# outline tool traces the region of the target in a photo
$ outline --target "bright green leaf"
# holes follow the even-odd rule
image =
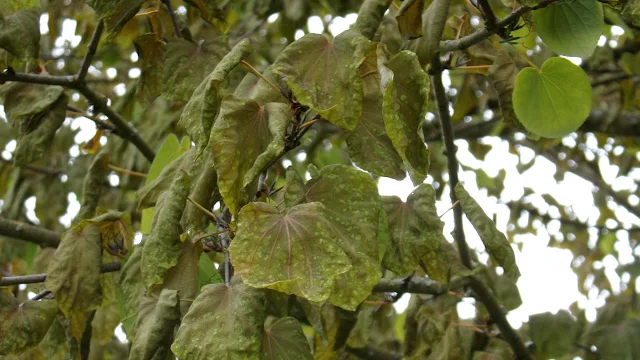
[[[136,196],[138,200],[138,208],[147,208],[155,205],[159,196],[167,190],[171,184],[171,182],[179,171],[187,171],[191,165],[196,155],[196,151],[195,148],[182,153],[184,148],[180,147],[174,154],[181,153],[176,158],[166,165],[155,179],[147,183],[137,191]]]
[[[581,57],[589,57],[593,53],[602,34],[604,23],[602,4],[596,0],[572,0],[561,2],[544,7],[533,12],[533,21],[538,35],[550,49],[561,55]]]
[[[292,317],[285,317],[277,320],[269,326],[265,326],[262,342],[262,355],[261,359],[266,360],[294,359],[305,360],[311,360],[313,358],[309,344],[298,321]]]
[[[561,358],[566,355],[572,353],[575,348],[575,344],[579,335],[579,327],[577,322],[567,310],[561,310],[556,314],[552,314],[548,312],[529,316],[529,333],[531,338],[535,345],[536,352],[545,358]]]
[[[273,73],[286,78],[287,83],[300,103],[313,109],[324,118],[336,125],[352,131],[356,126],[362,111],[363,89],[363,83],[358,69],[365,58],[365,53],[369,47],[369,41],[355,30],[349,30],[339,34],[331,43],[324,35],[316,34],[307,34],[285,48],[278,57],[272,68]]]
[[[217,359],[224,360],[247,359],[259,359],[261,347],[261,333],[265,316],[264,312],[265,302],[264,294],[259,290],[248,287],[236,278],[229,287],[223,284],[208,285],[204,286],[200,295],[196,298],[189,311],[182,321],[171,349],[178,358],[185,359]]]
[[[201,253],[198,264],[198,286],[199,290],[204,286],[210,284],[218,284],[224,281],[217,270],[213,261],[209,257],[206,253]]]
[[[27,301],[21,304],[9,291],[0,288],[0,354],[6,355],[15,354],[20,354],[38,345],[55,319],[58,308],[54,300]]]
[[[166,358],[169,353],[169,342],[174,332],[174,327],[178,324],[180,317],[178,291],[163,289],[157,298],[145,296],[141,299],[135,328],[136,332],[131,349],[129,359],[133,360],[144,359],[151,359],[155,358],[159,359]]]
[[[513,94],[513,104],[516,115],[522,125],[528,130],[537,135],[550,138],[557,138],[565,136],[579,128],[584,122],[591,111],[592,97],[592,90],[589,79],[582,69],[564,58],[554,57],[546,61],[540,70],[529,68],[523,69],[516,78],[515,86]]]
[[[4,49],[10,53],[23,60],[28,60],[37,59],[39,52],[40,30],[39,24],[40,10],[31,8],[20,10],[12,14],[0,12],[0,48]]]
[[[145,179],[145,184],[151,183],[154,179],[158,177],[165,167],[185,152],[191,147],[191,140],[187,137],[183,137],[180,142],[175,134],[171,133],[166,138],[157,153]]]

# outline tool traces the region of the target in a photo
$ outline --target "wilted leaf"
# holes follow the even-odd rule
[[[471,197],[461,184],[457,184],[455,188],[456,195],[460,201],[460,204],[467,217],[477,231],[485,246],[487,251],[497,262],[504,270],[504,275],[514,282],[519,278],[520,274],[519,270],[515,261],[515,255],[506,237],[498,230],[493,222],[485,213],[475,200]]]
[[[236,278],[229,287],[223,284],[206,285],[194,302],[183,320],[171,349],[178,358],[185,359],[219,359],[223,360],[244,359],[258,359],[261,348],[261,333],[265,315],[264,311],[265,301],[264,294],[259,290],[248,287]]]
[[[211,40],[206,40],[199,45],[193,43],[182,38],[172,39],[167,43],[166,58],[162,78],[162,93],[168,100],[177,101],[188,101],[196,88],[201,82],[203,78],[213,70],[217,64],[229,50],[226,37],[221,36]]]
[[[40,10],[32,8],[30,9],[22,9],[12,14],[0,12],[0,47],[22,60],[32,60],[38,58],[39,51],[40,31],[39,24]]]
[[[217,190],[217,176],[213,161],[213,155],[211,151],[207,151],[197,160],[203,162],[203,168],[192,187],[190,197],[194,202],[210,210],[216,202],[220,200],[220,196]],[[183,217],[183,224],[186,230],[193,234],[198,234],[205,231],[208,226],[211,222],[211,218],[195,205],[190,202],[187,203]]]
[[[85,325],[87,312],[98,308],[102,303],[102,291],[100,281],[100,270],[102,255],[100,225],[86,221],[79,224],[65,233],[48,267],[45,287],[52,291],[61,310],[65,316],[71,318],[71,333],[77,340],[81,340]]]
[[[133,360],[142,359],[161,359],[166,358],[169,351],[169,342],[174,332],[174,327],[178,324],[180,317],[178,291],[174,290],[163,289],[157,298],[146,296],[141,299],[136,323],[135,327],[136,331],[129,358]]]
[[[421,262],[424,264],[425,270],[432,279],[442,282],[447,282],[449,277],[449,265],[445,250],[440,246],[443,238],[443,224],[436,212],[435,199],[435,191],[432,186],[425,184],[420,184],[409,196],[406,203],[397,197],[383,197],[384,207],[388,218],[391,243],[385,255],[383,265],[400,276],[407,276],[412,273]]]
[[[364,348],[368,343],[371,333],[373,325],[375,312],[380,308],[379,304],[374,303],[384,301],[384,294],[373,294],[368,299],[371,303],[366,302],[360,305],[358,311],[356,324],[351,330],[347,339],[347,346],[355,348]]]
[[[411,39],[417,38],[422,36],[422,17],[424,6],[424,0],[405,0],[398,10],[396,18],[401,35],[406,38]]]
[[[195,7],[199,10],[201,15],[202,19],[210,23],[220,31],[225,32],[228,27],[225,10],[219,6],[220,1],[210,0],[185,0],[186,3]]]
[[[529,334],[535,345],[536,352],[545,358],[560,358],[572,352],[575,348],[575,344],[579,335],[579,325],[567,310],[561,310],[556,314],[552,314],[548,312],[529,316]]]
[[[269,360],[288,359],[311,360],[313,358],[309,344],[298,321],[292,317],[285,317],[277,320],[267,327],[265,326],[262,342],[262,355],[261,359]]]
[[[131,339],[134,324],[135,324],[140,299],[144,294],[144,284],[140,268],[140,265],[144,243],[143,242],[134,247],[132,254],[126,260],[121,270],[121,274],[119,282],[120,295],[122,302],[122,306],[120,315],[124,330]]]
[[[148,289],[157,284],[161,284],[166,273],[169,269],[177,264],[180,254],[180,236],[182,232],[180,221],[186,204],[186,198],[188,194],[190,186],[190,180],[188,176],[184,171],[179,171],[169,190],[163,206],[160,208],[157,221],[152,228],[149,237],[145,243],[142,254],[141,269],[145,284]]]
[[[214,125],[211,139],[218,178],[218,184],[222,197],[232,214],[237,214],[242,204],[247,202],[254,194],[247,194],[243,189],[259,175],[260,171],[281,153],[284,149],[284,139],[286,128],[291,118],[289,106],[281,103],[269,103],[262,106],[254,101],[239,99],[229,95],[223,100],[220,115]]]
[[[113,303],[97,310],[91,323],[92,329],[92,341],[95,341],[102,345],[106,345],[114,336],[114,330],[120,323],[120,318],[117,303]]]
[[[139,10],[144,0],[87,0],[86,3],[94,9],[97,15],[105,24],[105,29],[108,33],[107,40],[110,41],[114,39],[129,20],[131,20]]]
[[[247,38],[237,44],[216,66],[212,73],[205,78],[196,89],[186,105],[181,116],[178,125],[183,127],[189,135],[195,142],[198,149],[198,156],[204,151],[209,141],[211,129],[216,118],[220,107],[221,91],[228,75],[251,51],[250,42]]]
[[[172,154],[180,154],[163,168],[159,175],[153,180],[149,182],[147,176],[147,181],[145,185],[138,190],[136,196],[138,200],[138,208],[146,208],[155,206],[159,196],[169,189],[172,181],[178,172],[183,171],[187,171],[191,165],[196,155],[196,150],[194,149],[184,151],[185,149],[180,147]]]
[[[302,179],[293,166],[289,166],[286,170],[286,183],[284,189],[284,200],[286,208],[289,209],[305,201],[305,188],[304,183]]]
[[[409,41],[407,48],[417,54],[422,67],[426,67],[439,52],[439,44],[442,37],[448,16],[450,4],[451,0],[439,0],[432,1],[427,10],[422,13],[422,24],[423,28],[422,32],[423,36],[418,39]]]
[[[381,73],[390,75],[388,79],[383,78],[384,95],[383,106],[383,113],[385,129],[393,145],[409,170],[409,174],[414,185],[422,183],[426,177],[429,167],[429,152],[426,148],[422,136],[422,124],[426,115],[429,90],[429,78],[421,68],[416,55],[409,51],[403,51],[394,56],[391,60],[387,61],[383,48],[378,47],[378,66]]]
[[[201,256],[203,247],[201,242],[192,243],[185,234],[181,243],[180,253],[177,264],[167,272],[164,279],[162,289],[177,290],[180,298],[180,317],[184,316],[199,292],[198,279],[200,255]],[[157,289],[154,294],[159,293]]]
[[[140,61],[141,74],[138,82],[136,91],[138,99],[143,106],[147,106],[151,104],[156,97],[160,94],[162,83],[162,76],[164,65],[164,58],[166,50],[166,45],[165,41],[158,39],[155,33],[149,33],[137,37],[134,41],[134,45]]]
[[[363,109],[356,127],[346,138],[349,154],[356,165],[379,176],[383,176],[401,180],[407,176],[402,160],[393,145],[386,132],[382,113],[383,97],[380,87],[381,76],[377,69],[377,58],[376,51],[379,44],[373,43],[366,54],[366,58],[358,70],[363,78],[364,93],[363,102]]]
[[[21,303],[9,292],[4,289],[0,289],[0,354],[5,355],[20,354],[33,347],[37,346],[44,337],[55,318],[58,308],[54,300],[28,301]]]
[[[238,86],[237,86],[233,94],[235,98],[250,99],[254,100],[260,104],[283,101],[284,99],[281,93],[266,82],[266,81],[252,73],[247,73]],[[262,76],[267,79],[273,84],[279,83],[273,73],[270,66],[263,71]]]
[[[273,73],[286,78],[287,83],[300,103],[310,107],[330,122],[345,129],[352,130],[356,127],[362,111],[363,89],[363,83],[358,69],[364,60],[366,51],[369,47],[369,41],[355,30],[349,30],[339,34],[331,43],[324,35],[314,34],[308,34],[286,47],[277,59],[272,68]]]

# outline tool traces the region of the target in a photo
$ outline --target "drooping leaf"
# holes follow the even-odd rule
[[[120,295],[122,300],[122,305],[120,317],[123,324],[124,330],[131,340],[133,328],[136,321],[138,307],[141,298],[144,294],[144,284],[140,268],[142,253],[144,242],[142,242],[134,247],[133,251],[122,267],[119,282]]]
[[[533,20],[538,35],[550,49],[559,54],[569,56],[588,57],[593,53],[602,34],[604,23],[602,4],[596,0],[583,0],[579,1],[568,1],[557,4],[553,4],[533,12]]]
[[[8,52],[22,60],[30,60],[37,59],[39,53],[40,29],[39,24],[40,10],[35,8],[25,8],[13,13],[8,12],[4,9],[0,9],[0,48],[4,49]]]
[[[305,201],[305,188],[304,183],[302,179],[293,166],[289,166],[286,170],[286,183],[284,189],[284,200],[286,208],[289,209]]]
[[[105,148],[96,155],[89,168],[84,178],[82,192],[81,207],[73,222],[74,225],[78,224],[83,220],[92,219],[95,215],[102,192],[103,184],[108,172],[108,166],[110,158],[109,154]]]
[[[269,326],[265,326],[262,342],[262,355],[261,359],[269,360],[290,359],[311,360],[313,358],[309,344],[298,321],[292,317],[285,317],[277,320]]]
[[[402,51],[387,62],[383,48],[378,48],[378,65],[382,73],[389,74],[390,78],[386,84],[383,101],[383,117],[386,131],[394,147],[400,155],[408,169],[412,182],[416,185],[422,183],[426,177],[429,166],[429,152],[424,143],[422,136],[422,124],[426,114],[429,89],[429,78],[421,68],[416,55],[409,51]]]
[[[396,19],[398,23],[398,27],[401,35],[406,38],[411,39],[417,38],[423,36],[422,29],[423,26],[422,21],[422,17],[424,6],[424,0],[406,0],[401,5],[396,15]]]
[[[157,297],[146,296],[141,299],[135,328],[136,332],[129,357],[129,359],[135,360],[140,359],[166,358],[169,351],[169,342],[174,331],[174,327],[178,324],[180,317],[178,291],[174,290],[163,289]]]
[[[621,12],[622,15],[630,19],[634,26],[640,26],[640,0],[630,0],[623,2]]]
[[[86,3],[93,8],[99,18],[105,22],[105,29],[107,33],[107,40],[112,42],[129,20],[131,20],[139,10],[144,0],[87,0]]]
[[[237,44],[216,66],[214,70],[202,81],[193,94],[184,109],[178,124],[184,128],[189,135],[196,143],[199,155],[204,151],[209,141],[211,129],[216,118],[220,107],[221,93],[225,80],[229,74],[251,51],[250,42],[247,38]]]
[[[249,203],[239,213],[238,230],[229,250],[237,274],[241,275],[248,285],[256,287],[264,287],[282,284],[311,301],[325,301],[330,295],[334,278],[339,274],[346,272],[351,266],[348,257],[340,247],[349,240],[346,234],[337,233],[326,209],[322,204],[316,203],[297,205],[284,214],[268,203]]]
[[[196,203],[210,210],[216,202],[220,200],[220,196],[217,190],[217,178],[216,169],[213,162],[213,155],[211,151],[206,151],[199,160],[204,163],[203,169],[193,185],[189,197]],[[211,218],[195,205],[190,202],[187,203],[183,217],[183,223],[186,230],[193,234],[197,234],[205,231],[207,227],[211,222]]]
[[[0,289],[0,354],[5,355],[20,354],[38,345],[45,335],[53,322],[57,313],[58,307],[54,300],[28,301],[21,303],[9,292],[4,289]]]
[[[230,286],[222,284],[206,285],[194,302],[183,320],[171,349],[178,358],[185,359],[219,359],[223,360],[242,359],[259,359],[261,347],[261,335],[265,314],[264,315],[265,300],[263,292],[244,285],[239,279],[235,278]],[[215,331],[210,331],[213,323],[216,327]]]
[[[137,87],[136,94],[138,99],[143,106],[147,106],[151,104],[156,97],[160,94],[162,83],[162,76],[164,65],[164,59],[166,51],[166,43],[162,39],[158,39],[157,34],[149,33],[137,37],[134,41],[134,45],[140,61],[141,74]]]
[[[159,196],[166,191],[167,191],[177,173],[181,171],[187,171],[191,165],[196,155],[195,149],[191,149],[185,152],[182,152],[185,148],[179,147],[174,154],[181,153],[175,159],[166,165],[155,179],[149,182],[148,179],[146,184],[138,190],[136,196],[138,200],[138,208],[146,208],[155,206]]]
[[[222,197],[232,214],[237,214],[241,204],[246,203],[253,194],[245,193],[244,188],[253,181],[265,167],[284,150],[284,139],[286,128],[291,118],[289,106],[281,103],[269,103],[262,106],[254,101],[239,99],[229,95],[223,100],[220,115],[214,125],[211,140],[218,178],[218,184]]]
[[[210,284],[218,284],[224,281],[215,267],[214,263],[209,256],[205,253],[201,253],[198,264],[198,291],[204,286]]]
[[[351,330],[347,339],[347,346],[354,348],[363,348],[368,344],[371,333],[374,320],[375,320],[373,316],[380,307],[378,303],[384,301],[384,294],[373,294],[368,299],[371,303],[366,302],[360,305],[358,309],[357,320],[355,326]]]
[[[337,36],[332,43],[325,36],[317,34],[308,34],[286,47],[277,59],[272,68],[273,73],[286,78],[287,83],[300,103],[310,107],[327,120],[338,126],[351,130],[355,128],[362,111],[363,89],[363,83],[358,69],[364,60],[366,51],[369,47],[369,40],[354,30],[348,30]]]
[[[406,203],[397,197],[384,197],[383,200],[389,223],[389,230],[391,237],[391,244],[386,253],[383,264],[399,276],[408,276],[422,262],[428,275],[436,281],[447,282],[449,274],[449,266],[445,250],[441,246],[441,241],[443,237],[443,224],[436,212],[435,201],[435,190],[429,185],[421,183],[409,196]]]
[[[71,318],[70,326],[72,335],[79,341],[84,331],[87,312],[98,308],[102,303],[102,292],[100,280],[100,268],[102,256],[100,225],[86,221],[79,224],[65,233],[48,267],[45,287],[53,293],[58,304],[65,316]]]
[[[201,15],[202,19],[210,23],[217,29],[222,32],[226,32],[228,27],[227,18],[224,8],[221,8],[218,1],[210,0],[185,0],[186,3],[195,7],[199,10]]]
[[[193,43],[187,40],[180,38],[170,40],[167,45],[166,56],[162,78],[162,93],[168,100],[177,101],[188,101],[196,88],[201,82],[204,77],[212,71],[225,54],[229,52],[228,44],[226,37],[221,36],[211,40],[206,40],[199,45]]]
[[[111,303],[111,304],[103,307],[97,310],[91,323],[92,329],[92,340],[102,345],[106,345],[113,337],[115,328],[120,324],[120,319],[118,307],[116,303]]]
[[[376,51],[379,44],[373,43],[366,54],[366,58],[358,70],[363,78],[364,93],[363,102],[363,109],[356,127],[346,138],[349,154],[355,164],[361,168],[377,175],[402,180],[407,176],[402,160],[394,147],[385,130],[382,110],[383,98],[380,88],[381,75],[377,70],[377,58]]]
[[[529,316],[529,333],[534,344],[537,353],[546,358],[560,358],[570,353],[574,350],[577,339],[579,335],[579,325],[567,310],[560,310],[556,315],[548,312]]]
[[[145,179],[145,185],[150,183],[157,178],[166,166],[167,166],[182,154],[186,152],[191,146],[191,139],[188,137],[183,137],[180,142],[175,134],[171,133],[165,139],[157,153]]]
[[[276,89],[275,89],[264,80],[251,73],[248,73],[236,88],[233,94],[236,98],[249,99],[255,100],[257,103],[262,104],[272,102],[280,102],[284,100],[282,94]],[[267,79],[273,84],[279,83],[273,73],[270,66],[263,71],[262,76]]]
[[[587,118],[591,110],[592,98],[592,88],[588,77],[582,69],[568,60],[560,57],[554,57],[546,61],[540,70],[529,68],[523,69],[516,78],[513,94],[513,104],[516,116],[526,129],[537,135],[550,138],[562,137],[578,129]]]
[[[203,248],[202,243],[198,242],[194,243],[184,234],[180,246],[180,251],[177,264],[167,272],[163,281],[163,289],[176,290],[180,298],[179,312],[181,317],[185,315],[193,301],[196,297],[199,290],[198,281],[199,263]],[[160,293],[157,289],[152,295]]]
[[[352,311],[371,294],[372,289],[381,277],[380,266],[382,253],[388,242],[387,223],[386,215],[382,208],[382,202],[378,192],[377,186],[369,174],[344,165],[332,165],[324,167],[320,172],[319,176],[312,179],[307,183],[306,202],[321,202],[328,211],[327,218],[333,228],[341,234],[340,240],[342,249],[347,255],[352,265],[347,272],[336,277],[329,302],[344,309]]]
[[[499,231],[493,222],[486,214],[479,205],[468,193],[460,183],[455,186],[455,193],[465,214],[478,233],[488,253],[496,260],[499,265],[503,267],[505,276],[514,282],[519,278],[520,274],[519,270],[515,261],[515,256],[512,248],[504,234]]]
[[[451,0],[438,0],[431,2],[426,11],[422,12],[422,24],[423,28],[422,32],[423,36],[419,39],[411,40],[408,44],[407,48],[417,54],[420,63],[423,67],[430,63],[433,58],[439,53],[439,43],[442,38],[448,16],[450,4]]]
[[[190,186],[190,180],[188,176],[184,171],[179,171],[169,190],[163,205],[158,214],[158,219],[152,228],[149,237],[145,243],[142,253],[141,265],[141,269],[145,285],[148,289],[157,284],[161,284],[166,273],[169,269],[177,264],[180,254],[180,236],[182,232],[180,222],[186,203],[186,198],[188,194]]]

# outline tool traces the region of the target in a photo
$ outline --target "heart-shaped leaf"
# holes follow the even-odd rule
[[[582,69],[565,58],[554,57],[546,61],[540,69],[527,68],[522,70],[516,78],[513,96],[513,104],[516,115],[522,125],[532,133],[543,137],[554,138],[562,137],[578,129],[584,122],[591,111],[592,95],[592,90],[589,79]]]
[[[136,324],[136,334],[131,349],[129,359],[134,360],[141,359],[166,358],[169,351],[169,342],[174,332],[175,325],[179,322],[180,316],[178,291],[163,289],[157,297],[153,296],[146,296],[141,299]]]
[[[596,0],[583,0],[575,1],[562,1],[537,10],[533,12],[533,20],[538,35],[550,49],[561,55],[583,57],[588,57],[593,53],[602,34],[604,23],[602,4]]]
[[[269,326],[265,326],[262,342],[262,359],[268,360],[287,359],[313,360],[309,344],[303,332],[299,322],[294,317],[285,317],[275,321]]]
[[[38,345],[55,319],[58,309],[56,301],[52,300],[28,301],[21,303],[8,291],[0,288],[0,354],[6,355],[15,354],[20,354],[29,349]]]

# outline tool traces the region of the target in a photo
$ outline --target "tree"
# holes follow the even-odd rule
[[[575,359],[632,359],[640,356],[636,279],[639,273],[640,209],[637,197],[640,125],[640,3],[636,0],[414,0],[316,1],[294,0],[204,1],[200,0],[70,1],[11,0],[0,3],[0,94],[5,115],[0,122],[0,191],[2,210],[0,220],[0,356],[4,359],[62,358],[299,359]],[[560,312],[535,314],[517,330],[506,320],[508,312],[521,306],[517,252],[524,246],[523,233],[546,236],[551,247],[569,250],[582,294],[607,299],[593,321],[577,303]],[[559,183],[578,178],[594,189],[575,196],[594,200],[588,209],[573,209],[570,200],[526,185],[518,197],[506,173]],[[414,188],[406,200],[379,194],[379,178],[402,180],[407,176]],[[496,226],[494,212],[479,204],[477,187],[510,212],[507,227]],[[519,160],[510,168],[489,156],[488,138],[505,145]],[[457,146],[463,144],[482,165],[501,169],[497,176],[462,159]],[[552,180],[530,169],[545,158],[556,166]],[[330,26],[351,13],[358,13],[354,25],[338,34]],[[457,305],[474,298],[475,319],[460,318]],[[400,313],[393,304],[405,294],[411,294],[408,307]],[[470,247],[464,237],[477,233],[483,246]],[[448,203],[451,211],[437,212],[435,203]],[[113,336],[120,325],[129,344]],[[312,24],[322,23],[322,34],[311,33]],[[444,224],[453,221],[453,234],[445,234]]]

